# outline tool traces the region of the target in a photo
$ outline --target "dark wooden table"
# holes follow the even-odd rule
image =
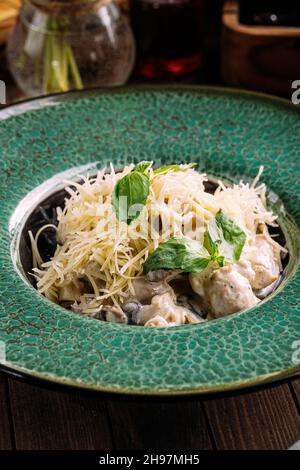
[[[281,385],[233,397],[201,399],[197,398],[169,400],[137,399],[125,399],[121,397],[107,397],[96,394],[84,394],[72,391],[56,391],[25,383],[0,375],[0,449],[39,450],[79,450],[87,449],[108,450],[117,449],[128,450],[139,449],[144,450],[253,449],[286,449],[300,438],[300,378]]]
[[[146,400],[136,399],[128,400],[118,396],[113,398],[95,394],[85,394],[68,390],[50,390],[16,380],[0,373],[0,449],[42,450],[59,449],[95,449],[99,450],[124,449],[162,450],[193,449],[286,449],[300,438],[300,379],[289,381],[283,384],[230,397],[210,398]],[[20,99],[21,95],[14,86],[9,86],[7,95],[10,102]],[[10,77],[2,70],[2,78],[10,84]]]

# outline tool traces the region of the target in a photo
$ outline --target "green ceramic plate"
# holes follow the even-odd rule
[[[0,111],[0,166],[1,170],[0,243],[0,341],[1,362],[7,369],[35,377],[95,390],[144,394],[168,394],[214,392],[245,387],[285,377],[300,370],[300,346],[299,263],[300,239],[296,223],[300,224],[300,139],[300,108],[285,101],[262,95],[211,88],[184,87],[180,88],[140,88],[65,94],[27,102]],[[213,176],[234,180],[253,178],[262,163],[265,167],[263,179],[271,191],[271,202],[277,212],[291,254],[285,279],[275,294],[255,308],[221,319],[202,324],[164,329],[117,325],[81,317],[54,304],[38,294],[25,278],[19,258],[20,233],[28,215],[39,201],[61,186],[67,170],[68,178],[105,166],[110,160],[117,166],[137,160],[152,160],[165,163],[188,161],[198,162],[200,169]]]

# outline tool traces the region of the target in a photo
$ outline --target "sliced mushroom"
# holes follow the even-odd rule
[[[164,281],[168,282],[172,279],[178,276],[178,272],[174,270],[167,270],[159,269],[161,270],[151,271],[145,276],[145,280],[152,282],[160,282]]]
[[[153,297],[150,305],[142,305],[140,309],[137,314],[137,324],[142,325],[149,324],[148,322],[152,319],[157,316],[164,318],[168,325],[180,325],[188,323],[197,323],[201,321],[199,317],[193,314],[183,307],[175,304],[173,295],[167,292],[163,294],[157,295]]]
[[[98,319],[103,320],[114,323],[128,323],[128,318],[126,314],[120,309],[116,307],[112,306],[104,306],[97,312],[92,314],[91,316]]]
[[[133,324],[137,324],[138,320],[138,314],[142,306],[142,304],[137,300],[132,299],[134,300],[130,300],[122,305],[122,309],[125,314],[127,315],[128,321],[129,323]]]
[[[87,315],[95,319],[115,323],[128,323],[128,317],[123,311],[116,307],[112,306],[105,306],[101,305],[97,310],[92,313],[84,313]],[[71,306],[72,311],[82,314],[83,310],[82,306],[76,303]]]
[[[271,294],[278,286],[281,282],[281,275],[278,279],[271,284],[266,287],[259,290],[253,290],[255,294],[259,299],[263,299],[267,296]]]
[[[201,321],[203,320],[206,315],[203,306],[203,302],[200,297],[196,294],[190,293],[192,294],[186,295],[179,295],[177,298],[177,303],[178,305],[183,307],[192,315],[193,315]]]
[[[150,304],[153,297],[157,295],[163,294],[167,292],[174,295],[173,291],[169,284],[165,280],[158,282],[153,282],[144,277],[136,279],[132,282],[134,293],[133,297],[137,300],[143,304]]]

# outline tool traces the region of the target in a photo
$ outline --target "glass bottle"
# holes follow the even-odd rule
[[[8,41],[7,48],[7,56],[10,69],[20,89],[28,96],[33,96],[89,87],[123,85],[127,80],[133,67],[135,56],[135,45],[133,35],[127,20],[113,0],[24,0],[17,23]]]
[[[137,62],[136,67],[138,75],[153,79],[173,79],[187,77],[200,69],[203,61],[202,47],[205,0],[131,0],[131,17],[137,45]]]

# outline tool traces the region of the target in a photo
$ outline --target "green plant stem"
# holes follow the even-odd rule
[[[18,64],[20,67],[24,67],[27,61],[28,57],[28,55],[24,48],[20,55],[18,60]]]
[[[43,93],[46,94],[48,93],[51,73],[50,64],[50,63],[49,43],[45,38],[43,51],[44,57],[44,65],[43,70],[44,68],[43,79]]]
[[[68,90],[69,88],[69,81],[68,66],[67,62],[66,45],[66,40],[64,34],[61,38],[61,71],[62,75],[64,78],[64,82],[65,90]]]
[[[61,59],[62,57],[62,51],[57,36],[53,34],[49,36],[49,40],[51,49],[51,65],[54,91],[67,91],[66,84],[66,80],[63,74]]]
[[[37,88],[39,86],[40,80],[40,71],[41,73],[40,66],[40,61],[36,60],[34,66],[34,84]]]
[[[83,84],[77,64],[71,47],[58,19],[50,15],[47,22],[47,32],[44,37],[42,52],[42,63],[40,55],[34,64],[34,70],[33,79],[36,86],[42,81],[42,90],[44,94],[55,92],[61,92],[69,90],[71,86],[71,82],[76,89],[83,89]],[[20,67],[25,67],[30,58],[24,48],[17,62]]]
[[[83,83],[77,66],[73,53],[69,44],[66,44],[65,48],[66,48],[67,61],[68,61],[70,67],[70,71],[72,75],[74,84],[76,89],[83,89]]]
[[[66,91],[70,88],[69,83],[69,74],[71,75],[75,88],[82,89],[83,85],[81,77],[70,45],[67,41],[66,38],[60,30],[58,19],[49,17],[49,29],[55,32],[59,31],[61,35],[54,34],[49,36],[49,40],[51,44],[51,56],[52,78],[51,83],[52,91]]]

